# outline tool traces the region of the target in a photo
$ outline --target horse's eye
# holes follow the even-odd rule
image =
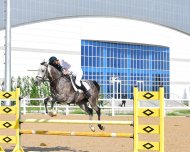
[[[45,72],[45,70],[42,70],[42,72]]]

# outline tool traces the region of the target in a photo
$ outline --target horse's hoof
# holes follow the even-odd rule
[[[104,131],[105,129],[106,128],[102,126],[101,130]]]
[[[103,131],[105,130],[105,127],[100,124],[98,124],[99,129]]]
[[[49,112],[48,115],[52,117],[57,116],[57,112],[55,111],[51,112]]]
[[[90,127],[91,131],[94,132],[95,132],[95,127]]]
[[[51,117],[53,117],[52,113],[50,112],[47,114]]]
[[[45,112],[41,112],[43,113],[42,114],[47,115],[49,114]]]

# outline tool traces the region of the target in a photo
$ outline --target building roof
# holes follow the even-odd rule
[[[165,26],[182,32],[190,35],[190,0],[184,0],[181,1],[177,0],[116,0],[76,0],[30,0],[13,0],[11,6],[11,16],[12,16],[11,20],[12,26],[16,26],[24,24],[28,24],[32,22],[37,22],[45,20],[50,20],[60,18],[76,17],[87,16],[104,16],[113,17],[126,18],[144,21],[153,23]],[[5,5],[3,0],[0,3],[0,29],[3,29],[5,26]]]

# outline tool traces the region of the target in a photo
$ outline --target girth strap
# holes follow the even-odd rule
[[[82,90],[77,88],[77,86],[73,80],[73,76],[71,75],[70,74],[71,83],[73,87],[76,92],[79,91],[77,92],[82,92]]]

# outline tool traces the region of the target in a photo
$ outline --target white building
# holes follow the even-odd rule
[[[97,40],[101,41],[134,43],[166,46],[169,47],[170,53],[170,98],[187,98],[190,91],[190,70],[188,70],[190,66],[190,36],[181,32],[163,26],[136,20],[117,18],[93,17],[87,17],[83,18],[70,18],[32,23],[15,27],[11,29],[12,41],[11,40],[12,52],[12,61],[11,65],[12,73],[14,77],[31,75],[35,76],[37,70],[40,62],[44,60],[48,60],[50,56],[56,56],[61,59],[63,58],[69,62],[75,64],[81,64],[81,40]],[[5,74],[4,63],[4,37],[5,35],[3,29],[0,32],[0,79],[4,78]]]

